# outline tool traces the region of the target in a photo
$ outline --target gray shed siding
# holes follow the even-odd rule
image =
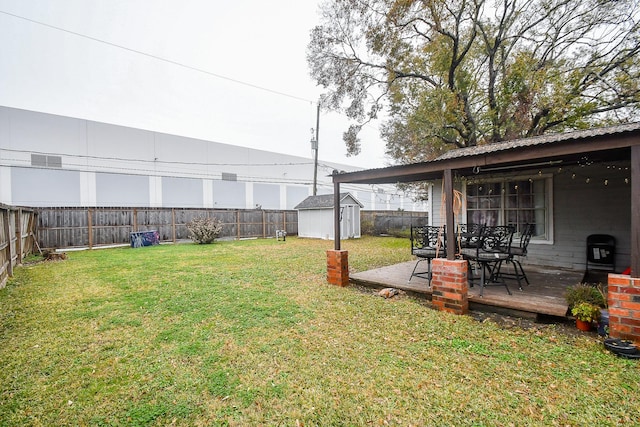
[[[296,206],[298,213],[298,236],[303,237],[329,239],[333,239],[335,235],[334,230],[334,211],[333,207],[334,201],[333,195],[318,195],[308,197]],[[349,193],[340,193],[340,237],[344,239],[361,237],[360,222],[360,212],[361,204]]]
[[[298,237],[310,238],[333,239],[334,235],[333,226],[334,228],[333,208],[327,209],[303,210],[298,212]]]

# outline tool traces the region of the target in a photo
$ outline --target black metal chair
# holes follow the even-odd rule
[[[409,281],[415,276],[428,279],[428,286],[431,286],[432,275],[431,260],[435,258],[446,257],[445,236],[445,226],[415,226],[411,225],[411,253],[418,258],[411,275]],[[416,271],[420,262],[427,261],[428,269],[425,271]]]
[[[512,264],[514,268],[514,273],[507,273],[500,271],[498,274],[503,278],[516,279],[520,290],[522,290],[521,281],[523,278],[528,286],[530,284],[519,259],[521,257],[527,257],[527,248],[535,230],[535,225],[527,223],[524,226],[520,234],[519,243],[517,246],[510,246],[510,257],[505,261]]]
[[[481,274],[480,281],[480,296],[483,296],[484,287],[495,285],[504,286],[510,296],[511,294],[506,282],[498,273],[503,262],[510,258],[510,249],[515,229],[511,226],[483,226],[480,235],[478,245],[474,248],[463,248],[461,251],[463,258],[467,260],[469,267],[469,280],[471,287],[475,279],[471,273],[472,263],[477,263],[480,267]]]
[[[605,234],[592,234],[587,237],[587,256],[585,273],[583,278],[583,282],[588,283],[606,282],[606,275],[610,272],[615,272],[616,239],[613,236]]]
[[[477,247],[480,239],[480,235],[482,228],[482,224],[467,223],[469,224],[459,224],[456,226],[455,237],[458,247],[458,253],[461,253],[462,248],[473,248]]]

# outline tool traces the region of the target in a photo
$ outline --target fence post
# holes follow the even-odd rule
[[[137,210],[135,207],[133,210],[133,219],[132,230],[133,232],[137,232]]]
[[[266,236],[266,215],[264,209],[262,212],[262,237],[265,238]]]
[[[176,242],[176,231],[175,212],[175,208],[173,208],[171,209],[172,217],[172,240],[175,245]]]
[[[11,242],[12,240],[10,234],[10,215],[11,211],[10,208],[6,208],[6,213],[3,218],[3,222],[4,234],[7,240],[7,245],[5,249],[6,251],[6,258],[8,262],[7,268],[8,276],[11,277],[13,276],[13,271],[12,250],[11,251],[12,246]]]
[[[22,265],[23,257],[22,232],[22,209],[19,207],[16,213],[15,224],[16,243],[17,263]]]
[[[37,237],[38,219],[39,213],[33,210],[32,209],[29,219],[29,223],[27,228],[28,236],[32,238],[32,241],[29,246],[30,253],[34,253],[36,247],[40,254],[43,254],[37,240],[38,236]]]
[[[240,211],[238,210],[236,210],[236,222],[237,240],[240,240]]]
[[[88,241],[89,249],[93,249],[93,232],[92,223],[93,213],[91,208],[88,208],[87,212],[88,230]]]

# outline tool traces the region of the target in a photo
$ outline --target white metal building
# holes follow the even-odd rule
[[[0,203],[18,206],[104,207],[108,206],[135,207],[189,207],[251,209],[259,207],[265,209],[291,209],[313,193],[313,160],[306,158],[98,122],[0,106]],[[361,207],[372,210],[425,210],[424,204],[415,204],[391,185],[356,185],[345,188],[361,201]],[[319,162],[317,194],[331,194],[333,186],[330,176],[333,170],[352,171],[362,169],[347,165]]]

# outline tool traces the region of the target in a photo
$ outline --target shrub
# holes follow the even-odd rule
[[[186,224],[186,226],[189,232],[189,237],[194,241],[200,244],[209,244],[214,242],[214,241],[219,235],[222,229],[222,222],[216,218],[210,218],[200,217],[194,219]]]
[[[374,222],[371,220],[363,219],[361,222],[361,235],[368,235],[372,236],[375,235],[375,231]]]
[[[565,296],[567,302],[570,309],[582,302],[586,302],[599,307],[606,307],[606,302],[602,292],[596,287],[586,284],[581,283],[567,289]]]
[[[583,301],[574,306],[571,311],[574,317],[579,320],[591,323],[600,320],[600,308],[597,306],[591,303]]]

